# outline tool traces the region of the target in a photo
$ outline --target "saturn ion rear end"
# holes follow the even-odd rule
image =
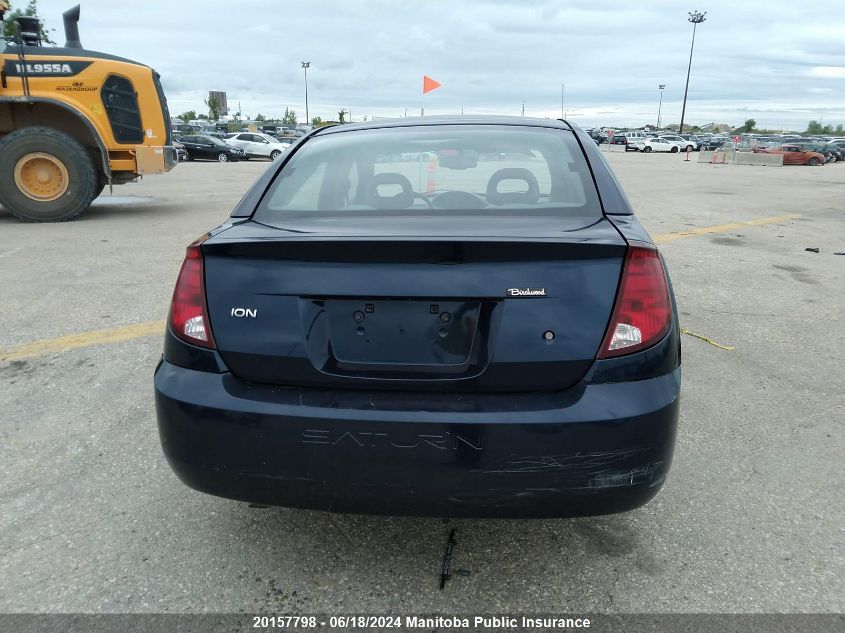
[[[563,121],[499,118],[429,118],[324,128],[300,140],[258,180],[227,222],[190,244],[174,292],[162,360],[155,373],[156,406],[162,447],[174,471],[188,486],[214,495],[258,503],[346,512],[439,516],[559,517],[626,511],[648,502],[664,483],[671,462],[678,416],[681,356],[677,313],[665,265],[592,139]]]

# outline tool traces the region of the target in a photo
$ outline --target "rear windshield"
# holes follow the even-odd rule
[[[288,220],[320,217],[453,215],[502,216],[601,216],[601,208],[586,160],[571,131],[539,127],[487,125],[439,125],[347,131],[311,138],[288,160],[264,197],[253,218],[266,224],[282,225]]]

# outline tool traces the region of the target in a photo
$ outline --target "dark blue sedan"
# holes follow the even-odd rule
[[[592,138],[567,122],[518,118],[427,117],[321,128],[302,138],[252,186],[227,221],[190,245],[175,287],[162,359],[155,373],[156,408],[162,447],[171,467],[187,485],[210,494],[252,502],[344,512],[440,516],[557,517],[621,512],[646,504],[663,485],[672,459],[678,417],[681,351],[677,313],[666,267]]]

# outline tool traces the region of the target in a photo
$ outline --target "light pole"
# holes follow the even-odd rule
[[[306,125],[310,125],[311,121],[309,116],[308,99],[307,76],[307,70],[310,66],[310,61],[302,61],[301,65],[304,70],[305,86],[305,96],[306,118]]]
[[[657,121],[657,131],[661,130],[661,121],[662,99],[662,95],[665,88],[667,84],[659,84],[660,97]]]
[[[694,45],[696,28],[698,24],[703,23],[706,19],[706,12],[693,11],[688,13],[688,21],[693,24],[693,31],[690,55],[683,103],[681,121],[680,119],[679,133],[683,133],[685,111],[691,67]]]
[[[561,119],[565,120],[564,96],[564,83],[561,83]]]

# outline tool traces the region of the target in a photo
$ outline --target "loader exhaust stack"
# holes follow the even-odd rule
[[[80,4],[66,11],[62,14],[66,39],[65,48],[83,48],[79,36],[78,23],[80,15]]]

